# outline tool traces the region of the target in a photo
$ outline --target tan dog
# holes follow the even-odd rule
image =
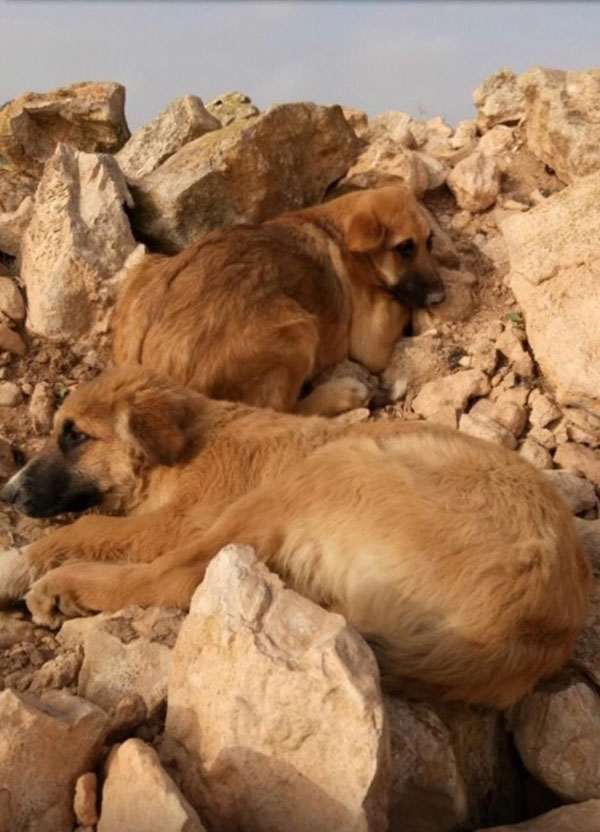
[[[387,366],[394,346],[410,320],[410,307],[442,302],[445,294],[431,255],[432,236],[428,219],[410,192],[399,185],[352,193],[325,204],[284,215],[258,226],[240,226],[204,234],[195,244],[176,256],[148,255],[126,280],[115,314],[114,360],[117,365],[140,363],[213,398],[234,400],[279,410],[332,415],[366,404],[367,388],[352,379],[329,382],[298,402],[302,387],[324,369],[348,357],[377,373]]]
[[[515,453],[451,430],[417,423],[383,422],[352,424],[317,417],[305,418],[209,399],[138,368],[113,370],[76,390],[60,408],[48,446],[5,486],[4,498],[30,514],[45,516],[95,505],[130,515],[125,517],[86,516],[28,546],[27,560],[37,579],[26,599],[36,621],[56,625],[61,615],[118,609],[132,603],[186,607],[210,560],[227,542],[247,543],[294,588],[315,601],[342,613],[375,645],[386,684],[405,693],[507,706],[565,663],[587,614],[591,571],[577,539],[570,512],[543,477]],[[102,560],[115,563],[67,563]]]

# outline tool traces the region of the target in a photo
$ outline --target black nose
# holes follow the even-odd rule
[[[10,504],[14,504],[17,502],[19,494],[19,488],[17,484],[9,481],[2,490],[2,499],[6,502]]]

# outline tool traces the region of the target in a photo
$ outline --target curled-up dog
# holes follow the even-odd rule
[[[399,185],[351,193],[324,204],[283,215],[260,225],[242,225],[203,234],[197,242],[176,256],[147,255],[126,279],[114,316],[114,360],[117,365],[140,363],[213,398],[243,401],[254,406],[330,416],[365,404],[369,393],[362,383],[346,378],[319,385],[309,395],[299,400],[303,386],[328,367],[350,357],[376,374],[387,366],[395,344],[410,322],[411,308],[438,303],[444,299],[444,288],[431,254],[432,233],[428,217],[409,190]]]
[[[156,604],[186,608],[212,557],[228,542],[247,543],[291,587],[316,602],[342,613],[374,645],[386,687],[409,694],[507,707],[564,664],[587,615],[591,574],[567,507],[540,473],[511,451],[448,429],[415,422],[347,422],[315,416],[306,418],[207,398],[139,367],[115,369],[78,388],[60,407],[48,445],[5,485],[3,498],[30,515],[44,516],[96,506],[124,516],[85,516],[29,545],[24,555],[34,580],[26,599],[35,621],[57,627],[63,616],[115,610],[130,604]]]

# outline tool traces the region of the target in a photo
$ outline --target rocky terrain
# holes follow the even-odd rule
[[[74,385],[98,372],[107,362],[112,304],[124,272],[146,249],[175,252],[208,227],[264,219],[356,188],[403,180],[423,199],[435,226],[434,250],[449,292],[444,305],[418,313],[381,380],[354,365],[335,369],[367,380],[380,407],[355,413],[349,418],[428,419],[503,444],[541,468],[568,502],[600,577],[600,70],[569,72],[536,68],[518,77],[508,69],[496,72],[473,93],[477,116],[452,128],[439,118],[418,121],[399,111],[370,118],[356,110],[305,103],[280,104],[260,113],[247,97],[234,92],[205,104],[193,94],[176,100],[152,122],[130,136],[124,113],[125,89],[117,83],[89,83],[17,98],[0,109],[0,476],[3,482],[49,433],[55,408]],[[332,832],[446,832],[488,828],[534,832],[598,832],[600,825],[600,582],[587,626],[569,668],[507,712],[413,702],[381,695],[373,654],[341,617],[327,612],[289,591],[243,547],[228,547],[213,562],[187,616],[169,609],[135,609],[66,622],[57,633],[35,627],[24,608],[0,611],[0,832],[118,832]],[[45,533],[52,524],[27,518],[1,507],[0,548],[22,545]]]

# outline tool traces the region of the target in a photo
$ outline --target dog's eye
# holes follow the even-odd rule
[[[73,422],[68,419],[63,426],[59,440],[59,445],[63,451],[76,447],[82,444],[86,441],[92,438],[87,434],[81,431],[77,430]]]
[[[428,251],[431,251],[433,246],[433,232],[431,232],[428,237],[426,241],[426,247]]]
[[[404,240],[395,246],[396,251],[405,259],[409,259],[415,254],[416,248],[415,241],[411,238],[407,238],[409,239]]]

